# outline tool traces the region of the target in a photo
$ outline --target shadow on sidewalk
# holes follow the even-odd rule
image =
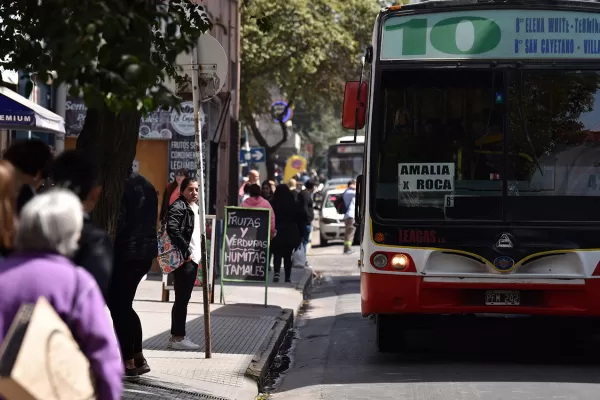
[[[233,305],[225,305],[211,312],[211,352],[221,354],[254,355],[262,343],[269,335],[282,311],[280,307],[255,304],[237,304]],[[143,350],[165,351],[169,353],[181,354],[181,357],[169,355],[173,358],[203,358],[205,349],[204,317],[202,316],[187,322],[186,327],[187,338],[201,346],[199,350],[189,350],[185,351],[168,349],[167,345],[170,337],[170,328],[143,341]]]

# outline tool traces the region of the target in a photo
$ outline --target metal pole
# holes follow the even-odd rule
[[[65,83],[61,83],[58,87],[55,94],[55,112],[59,115],[64,119],[66,119],[66,108],[67,86]],[[64,150],[65,140],[65,135],[61,134],[62,135],[56,135],[55,140],[55,149],[57,154],[61,154]]]
[[[199,194],[198,198],[200,227],[201,259],[203,295],[204,317],[205,347],[205,358],[212,358],[212,353],[211,344],[209,287],[207,265],[206,232],[205,201],[205,189],[203,165],[202,148],[200,114],[200,104],[198,68],[197,46],[193,49],[192,56],[192,89],[194,109],[194,119],[195,135],[197,150],[197,176],[199,188]]]

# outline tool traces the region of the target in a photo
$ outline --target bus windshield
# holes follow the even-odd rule
[[[362,173],[363,161],[364,144],[338,144],[330,146],[328,154],[328,179],[354,179]]]
[[[554,221],[600,221],[600,132],[600,73],[588,70],[513,70],[509,71],[436,69],[412,71],[383,71],[378,93],[384,101],[376,115],[378,132],[373,131],[374,145],[377,149],[375,193],[375,215],[384,219],[439,220]]]

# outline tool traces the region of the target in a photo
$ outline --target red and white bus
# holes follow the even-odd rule
[[[428,1],[383,9],[377,17],[372,42],[365,54],[363,80],[346,84],[343,123],[346,128],[366,129],[364,173],[358,179],[357,214],[362,226],[360,258],[362,315],[376,317],[378,349],[385,352],[401,343],[403,325],[395,322],[415,316],[451,314],[516,314],[538,316],[600,317],[600,146],[598,129],[600,118],[600,4],[593,2],[507,2]]]

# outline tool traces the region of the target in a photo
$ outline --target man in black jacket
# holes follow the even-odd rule
[[[297,199],[301,214],[303,225],[303,241],[305,256],[306,256],[307,247],[310,242],[310,236],[312,232],[312,225],[314,218],[313,191],[315,187],[313,182],[309,180],[304,185],[305,189],[300,192]],[[305,263],[308,267],[308,262]]]
[[[39,139],[29,139],[15,142],[4,153],[3,158],[10,162],[16,169],[16,180],[21,186],[19,190],[17,201],[17,214],[23,207],[36,193],[43,181],[45,172],[47,172],[47,168],[52,161],[53,155],[48,145]]]
[[[142,327],[139,317],[133,308],[133,303],[138,286],[142,279],[150,270],[153,260],[158,255],[157,232],[158,208],[158,195],[153,185],[144,177],[130,169],[121,203],[121,209],[114,243],[115,255],[115,268],[109,296],[109,305],[116,334],[119,340],[126,371],[126,376],[133,377],[149,372],[150,369],[142,353]]]
[[[79,249],[73,258],[73,262],[87,270],[95,279],[103,294],[106,302],[113,268],[113,250],[111,240],[105,231],[93,225],[88,215],[95,207],[101,193],[100,176],[100,169],[89,155],[77,150],[68,150],[58,156],[51,167],[51,176],[55,186],[65,187],[74,192],[81,200],[84,211],[84,223],[79,244]]]

